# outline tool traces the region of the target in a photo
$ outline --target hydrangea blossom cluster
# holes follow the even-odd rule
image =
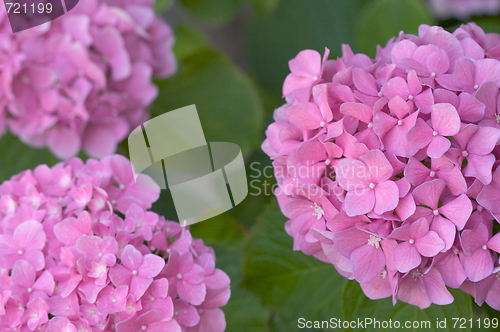
[[[451,303],[453,298],[447,287],[461,289],[471,294],[480,305],[485,302],[500,311],[500,236],[498,232],[500,216],[500,34],[486,34],[473,22],[450,33],[437,26],[420,25],[418,36],[402,33],[378,49],[374,60],[363,54],[354,54],[348,45],[342,45],[343,56],[329,61],[327,48],[323,57],[314,50],[304,50],[288,63],[292,72],[286,77],[282,90],[287,103],[274,111],[274,122],[268,127],[262,148],[272,159],[278,186],[275,192],[282,212],[288,219],[284,228],[294,240],[294,248],[333,265],[345,277],[358,281],[366,295],[373,299],[388,297],[425,308],[433,303],[443,305]]]
[[[82,149],[90,156],[98,158],[114,153],[117,145],[134,128],[148,118],[148,107],[157,95],[157,88],[152,82],[152,75],[163,77],[173,74],[177,66],[172,51],[174,39],[171,29],[164,21],[155,15],[153,7],[154,0],[84,0],[68,13],[43,25],[13,34],[3,5],[0,8],[0,136],[8,129],[25,143],[34,147],[48,147],[54,155],[62,159],[73,157]]]
[[[429,0],[430,7],[435,16],[441,19],[453,18],[465,19],[469,19],[473,16],[489,15],[492,16],[497,15],[500,11],[500,0]]]
[[[130,161],[120,155],[111,155],[100,160],[90,159],[85,163],[75,158],[50,168],[45,165],[21,173],[0,185],[0,330],[5,331],[45,331],[49,332],[86,331],[132,332],[139,331],[163,332],[184,331],[222,331],[226,328],[224,314],[220,308],[227,303],[230,295],[230,279],[223,271],[215,267],[215,255],[213,249],[204,245],[202,239],[193,239],[187,227],[182,227],[179,223],[167,220],[148,209],[159,196],[159,190],[140,188],[135,182]],[[145,176],[141,181],[151,181],[149,188],[154,188],[152,180]]]

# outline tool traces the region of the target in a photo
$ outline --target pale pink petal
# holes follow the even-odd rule
[[[375,193],[375,200],[376,200],[374,208],[374,212],[378,214],[382,214],[386,212],[391,211],[397,207],[399,200],[399,191],[397,185],[392,181],[383,181],[385,182],[378,183],[374,189]]]
[[[414,245],[408,242],[404,242],[397,245],[394,250],[394,257],[397,269],[401,272],[405,273],[420,265],[421,261],[421,257],[419,253]]]

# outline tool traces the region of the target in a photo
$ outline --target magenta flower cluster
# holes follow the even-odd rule
[[[74,157],[82,148],[88,156],[99,158],[115,153],[117,145],[137,126],[149,117],[148,108],[157,95],[157,88],[152,82],[152,75],[164,77],[173,74],[177,66],[172,51],[174,39],[171,29],[162,19],[156,16],[153,7],[154,0],[86,0],[80,2],[73,10],[51,22],[14,34],[12,33],[4,6],[0,7],[0,137],[7,129],[25,143],[36,148],[47,147],[60,159]]]
[[[85,163],[77,157],[50,168],[45,165],[21,173],[0,185],[0,331],[83,332],[87,331],[130,332],[143,331],[147,332],[204,331],[222,332],[225,328],[225,317],[220,307],[226,304],[230,295],[230,279],[223,271],[215,267],[215,255],[213,249],[204,245],[202,239],[193,239],[188,229],[147,210],[159,196],[159,190],[143,189],[135,183],[130,160],[118,155],[111,155],[100,160],[90,159]],[[149,188],[155,188],[152,179],[145,177],[141,180],[152,182]]]
[[[450,33],[440,27],[420,25],[418,36],[402,33],[377,50],[376,59],[353,53],[348,45],[342,45],[343,56],[329,61],[327,49],[322,59],[317,51],[304,50],[288,63],[292,72],[286,77],[283,88],[286,104],[274,111],[274,122],[268,127],[262,148],[272,158],[278,185],[275,192],[283,214],[290,219],[285,225],[286,232],[294,238],[294,249],[334,265],[342,276],[358,281],[366,295],[373,299],[388,297],[425,308],[433,303],[443,305],[451,303],[453,298],[447,287],[461,289],[474,296],[478,304],[486,303],[500,311],[500,234],[496,233],[500,216],[500,34],[487,34],[473,22]]]

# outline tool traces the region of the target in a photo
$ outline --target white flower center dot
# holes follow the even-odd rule
[[[25,252],[22,250],[18,250],[18,254],[21,255]]]
[[[414,98],[414,96],[413,95],[409,95],[408,98],[409,100],[413,100]]]
[[[370,128],[374,127],[373,126],[373,123],[368,123],[367,127]]]
[[[403,124],[403,120],[399,119],[401,120],[398,120],[397,124],[401,126]]]
[[[433,136],[437,136],[438,134],[438,132],[437,131],[433,131],[432,135],[433,133]]]
[[[177,276],[178,279],[182,279],[182,274],[179,273]]]
[[[487,250],[487,246],[485,245],[483,245],[482,249],[485,250]]]
[[[326,159],[325,162],[326,165],[330,165],[331,161],[331,159]]]
[[[319,79],[318,75],[314,75],[313,77],[313,81],[314,79],[315,81]]]
[[[100,258],[104,255],[100,252],[99,254],[98,254],[99,259]]]
[[[137,275],[138,271],[137,273],[137,270],[133,270],[132,273],[133,275]]]
[[[480,86],[476,84],[475,86],[474,84],[474,88],[476,91],[479,87]]]
[[[436,208],[434,211],[433,209],[433,213],[435,216],[439,215],[439,212]]]
[[[430,76],[433,78],[436,77],[436,73],[434,72],[432,72]]]
[[[463,157],[467,157],[468,156],[468,152],[466,151],[462,151],[462,155]]]
[[[203,313],[203,309],[199,308],[201,309],[198,309],[198,311],[200,314]]]
[[[32,291],[32,288],[28,288],[27,291],[29,293],[33,292]]]
[[[378,93],[378,97],[382,97],[383,95],[382,91],[379,91]]]
[[[414,242],[414,239],[410,239],[409,242],[410,244],[414,244],[415,240]]]
[[[477,210],[481,212],[482,210],[483,212],[483,207],[480,205],[478,205]]]
[[[324,127],[326,124],[326,122],[322,121],[320,124],[321,127]]]
[[[114,297],[112,300],[112,303],[116,303],[117,301]]]
[[[375,188],[375,184],[374,183],[370,183],[369,186],[372,190],[373,189]]]
[[[125,185],[124,184],[120,184],[119,187],[122,191],[123,190],[125,189]]]
[[[147,329],[147,325],[142,325],[141,328],[142,330],[146,330]]]
[[[151,296],[150,299],[150,301],[155,301],[155,297]]]
[[[431,171],[429,175],[431,177],[435,177],[435,172],[433,171]]]

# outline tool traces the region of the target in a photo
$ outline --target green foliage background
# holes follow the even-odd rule
[[[179,70],[175,76],[157,82],[161,93],[152,107],[152,117],[191,104],[196,104],[207,140],[235,142],[243,149],[250,185],[250,195],[234,209],[222,215],[192,226],[193,236],[202,238],[216,250],[218,267],[226,271],[232,279],[232,296],[225,309],[228,332],[289,331],[309,331],[298,327],[298,319],[315,320],[355,320],[369,317],[381,320],[430,320],[435,331],[435,320],[448,318],[447,328],[438,331],[454,330],[452,318],[476,319],[490,317],[500,318],[500,314],[484,305],[480,308],[474,304],[471,297],[460,291],[452,291],[456,301],[450,306],[432,306],[424,311],[400,302],[394,308],[390,299],[371,301],[364,296],[358,284],[341,277],[332,266],[292,250],[292,240],[284,231],[285,218],[281,213],[271,192],[274,181],[271,170],[271,161],[260,149],[266,127],[272,120],[273,109],[281,105],[281,86],[288,72],[288,61],[304,48],[316,49],[322,54],[327,46],[331,51],[330,58],[339,57],[342,43],[349,43],[354,51],[374,56],[377,44],[384,44],[402,30],[416,34],[419,24],[438,24],[452,30],[462,22],[456,20],[436,21],[422,0],[157,0],[155,9],[173,21],[177,41],[174,49],[179,62]],[[53,165],[58,161],[46,150],[32,150],[10,134],[0,139],[0,180],[4,181],[24,169],[33,168],[42,163]],[[213,44],[213,37],[218,31],[229,30],[236,24],[244,27],[238,37],[238,60]],[[168,190],[163,192],[153,209],[173,220],[177,218]],[[472,19],[490,32],[500,32],[499,18],[480,17]],[[127,155],[124,141],[119,152]]]

